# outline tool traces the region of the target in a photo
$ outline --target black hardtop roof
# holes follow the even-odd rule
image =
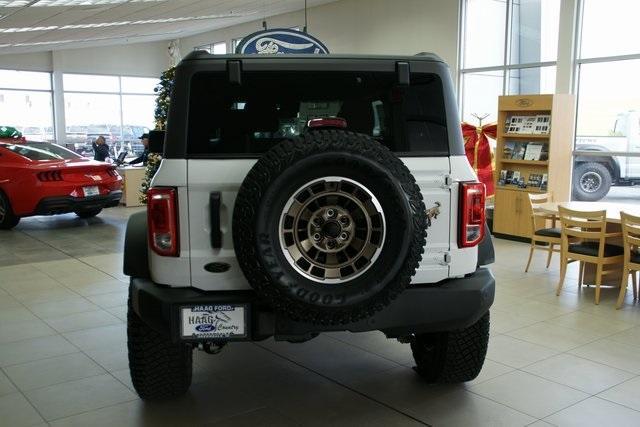
[[[257,54],[246,55],[236,54],[214,55],[202,50],[196,50],[185,56],[182,61],[213,60],[264,59],[272,60],[277,59],[289,60],[294,59],[307,60],[311,61],[320,59],[321,60],[331,59],[342,60],[378,60],[401,61],[407,61],[444,62],[439,56],[433,53],[422,52],[412,56],[404,55],[371,55],[349,54],[267,54]]]

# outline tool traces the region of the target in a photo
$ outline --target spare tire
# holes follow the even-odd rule
[[[240,187],[233,212],[233,238],[237,259],[247,279],[258,294],[269,302],[275,310],[293,320],[321,324],[342,324],[366,318],[388,305],[409,283],[421,259],[426,237],[426,213],[420,190],[408,169],[392,152],[369,136],[338,130],[314,130],[292,140],[286,140],[271,149],[253,166]]]

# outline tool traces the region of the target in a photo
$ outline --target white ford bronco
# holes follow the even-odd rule
[[[453,88],[447,66],[433,54],[405,57],[314,55],[215,55],[194,51],[177,68],[163,148],[163,160],[149,190],[147,212],[131,215],[125,237],[124,272],[131,277],[128,316],[128,342],[130,370],[134,387],[143,399],[168,398],[186,393],[191,383],[193,349],[216,353],[232,342],[268,340],[303,342],[327,331],[379,331],[412,347],[417,373],[430,382],[459,382],[473,380],[482,369],[489,338],[489,309],[494,299],[495,280],[485,265],[493,263],[493,248],[484,219],[485,194],[465,156]]]

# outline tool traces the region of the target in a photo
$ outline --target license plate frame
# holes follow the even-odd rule
[[[249,338],[249,330],[250,326],[249,317],[250,309],[249,304],[237,303],[217,303],[213,304],[205,304],[183,305],[179,306],[177,311],[180,339],[191,341],[222,341],[245,340]],[[195,329],[200,326],[201,330]]]
[[[84,197],[91,197],[100,195],[100,191],[98,186],[84,186],[86,187],[82,187]]]

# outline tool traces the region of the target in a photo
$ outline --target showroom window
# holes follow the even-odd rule
[[[581,21],[576,58],[576,93],[578,93],[574,177],[574,197],[584,200],[605,198],[612,201],[637,202],[640,192],[637,187],[633,188],[628,185],[640,183],[640,85],[638,81],[640,74],[640,30],[636,20],[640,13],[640,3],[636,0],[583,0],[581,4]],[[591,174],[588,163],[600,163],[606,166],[608,173]],[[603,157],[597,151],[614,152]]]
[[[37,72],[10,70],[0,70],[0,125],[16,127],[28,140],[41,141],[54,141],[55,137],[53,118],[53,108],[51,74],[46,72]]]
[[[555,80],[560,10],[560,0],[463,0],[461,65],[460,78],[460,97],[461,115],[464,120],[474,123],[478,121],[471,114],[489,114],[487,121],[496,121],[498,96],[505,94],[524,94],[553,93],[555,89]]]
[[[93,156],[91,144],[98,136],[105,136],[114,157],[126,150],[130,155],[139,154],[144,150],[139,137],[154,127],[155,94],[153,89],[159,82],[157,78],[100,75],[63,74],[66,138],[65,143],[67,147],[87,156]]]
[[[227,47],[226,42],[217,42],[219,43],[208,44],[195,47],[194,50],[203,50],[209,53],[222,55],[227,53]]]
[[[240,37],[242,38],[235,38],[231,40],[231,53],[235,53],[236,49],[238,45],[242,40],[244,38]]]

